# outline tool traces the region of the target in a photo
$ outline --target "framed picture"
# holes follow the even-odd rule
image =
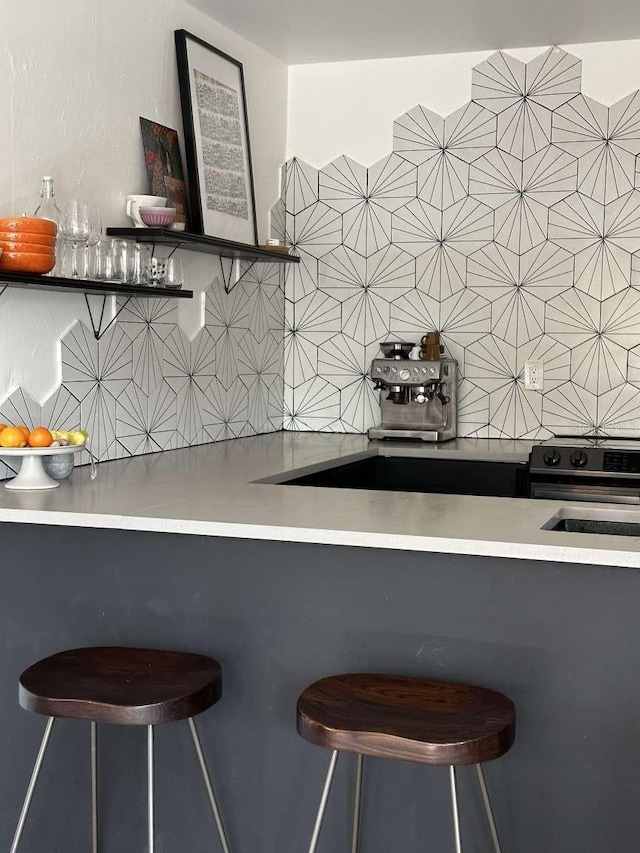
[[[176,208],[176,222],[186,227],[187,219],[187,194],[177,131],[155,122],[141,117],[140,121],[149,188],[149,194],[157,196],[166,196],[169,201],[168,206]]]
[[[178,70],[184,129],[185,152],[188,178],[191,231],[195,233],[256,245],[257,241],[256,213],[243,68],[241,63],[184,30],[177,30],[175,34]]]

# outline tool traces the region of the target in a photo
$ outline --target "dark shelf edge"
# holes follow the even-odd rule
[[[0,290],[7,286],[17,287],[27,289],[61,292],[71,292],[84,293],[88,295],[111,296],[140,296],[150,298],[193,298],[193,291],[181,289],[174,289],[154,287],[139,285],[110,285],[104,282],[78,279],[71,279],[55,276],[32,276],[13,273],[4,273],[0,270]]]
[[[201,252],[226,258],[253,261],[263,261],[273,263],[299,263],[299,257],[242,243],[183,232],[174,231],[170,229],[150,228],[109,227],[106,231],[108,236],[124,239],[133,239],[139,242]]]

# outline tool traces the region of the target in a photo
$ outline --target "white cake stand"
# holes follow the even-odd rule
[[[87,446],[83,444],[60,447],[34,448],[30,447],[18,448],[0,448],[0,458],[4,457],[8,460],[17,457],[21,458],[21,465],[19,473],[12,479],[5,484],[5,488],[11,490],[45,490],[58,488],[61,484],[49,476],[44,469],[43,462],[43,457],[80,452]]]

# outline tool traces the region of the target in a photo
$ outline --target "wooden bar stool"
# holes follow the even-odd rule
[[[297,711],[297,727],[299,735],[314,744],[333,750],[308,853],[315,853],[339,752],[355,752],[357,757],[352,844],[352,853],[359,851],[360,811],[365,755],[399,759],[449,767],[456,853],[462,853],[455,767],[462,765],[475,765],[482,798],[493,842],[495,853],[502,853],[481,763],[498,758],[511,748],[515,734],[515,708],[511,700],[499,693],[478,687],[422,679],[371,674],[350,674],[325,678],[308,687],[299,697]]]
[[[214,659],[200,655],[167,651],[125,648],[97,647],[66,651],[41,660],[23,672],[19,680],[19,702],[24,709],[48,716],[48,718],[11,847],[11,853],[17,851],[55,719],[63,717],[91,721],[92,823],[92,852],[98,852],[98,784],[97,723],[147,726],[148,819],[148,835],[149,853],[154,852],[154,804],[153,747],[154,725],[187,719],[223,851],[229,853],[229,846],[202,749],[194,718],[217,702],[223,693],[221,665]]]

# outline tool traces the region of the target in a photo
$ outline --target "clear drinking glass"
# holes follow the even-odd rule
[[[91,234],[91,226],[90,207],[86,201],[71,200],[65,206],[60,225],[61,237],[72,247],[70,278],[79,278],[78,250],[86,246]]]
[[[114,272],[112,240],[106,237],[100,240],[94,251],[94,258],[93,275],[97,281],[110,281],[114,280]]]
[[[132,241],[116,239],[112,241],[111,248],[111,254],[113,270],[113,276],[112,280],[123,283],[133,283],[135,275],[135,262],[136,244]]]
[[[82,277],[86,279],[90,278],[92,274],[91,265],[91,250],[98,246],[104,235],[101,213],[98,207],[94,205],[90,205],[89,211],[90,221],[90,233],[83,252],[83,268]]]
[[[150,286],[155,287],[164,286],[164,281],[166,266],[166,260],[154,257],[152,257],[150,263],[150,269],[149,282]]]
[[[162,282],[163,286],[173,289],[180,289],[183,285],[184,281],[184,277],[182,260],[180,258],[170,257],[166,261],[164,280]]]
[[[152,251],[151,246],[140,243],[136,245],[133,264],[134,265],[133,276],[133,283],[140,285],[148,285],[150,282]]]

